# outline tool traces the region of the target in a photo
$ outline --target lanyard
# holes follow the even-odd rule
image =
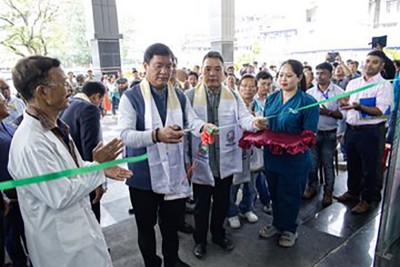
[[[318,86],[318,91],[321,93],[325,100],[329,98],[328,93],[328,89],[324,92],[319,89],[319,88]]]

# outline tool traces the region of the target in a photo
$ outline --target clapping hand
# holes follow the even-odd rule
[[[356,110],[360,110],[360,106],[361,107],[360,103],[356,102],[354,102],[350,105],[346,105],[341,107],[342,110],[348,110],[352,109]]]
[[[121,181],[125,181],[123,180],[127,179],[131,178],[133,174],[132,171],[126,169],[119,166],[114,166],[104,170],[106,177],[116,180]]]
[[[320,105],[320,115],[324,115],[327,116],[329,115],[331,111],[324,106],[325,105]]]
[[[101,163],[113,160],[120,154],[121,154],[123,149],[123,145],[122,140],[118,138],[115,138],[105,145],[103,145],[103,142],[99,142],[99,144],[94,148],[93,153],[93,160],[97,162]]]

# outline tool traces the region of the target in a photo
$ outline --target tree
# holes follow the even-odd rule
[[[119,32],[123,34],[123,38],[120,41],[120,47],[121,59],[124,64],[133,64],[138,63],[134,60],[137,53],[138,55],[138,50],[136,46],[136,42],[135,37],[137,37],[137,34],[135,26],[136,24],[134,17],[131,12],[127,12],[121,9],[118,12],[118,18]],[[142,55],[143,51],[140,51],[139,55]],[[118,7],[118,1],[117,4]]]
[[[52,34],[51,23],[57,19],[58,13],[58,6],[54,1],[48,0],[38,0],[34,1],[28,0],[2,0],[2,12],[0,12],[0,45],[1,45],[9,49],[15,54],[23,57],[34,54],[47,55],[48,53],[48,43],[52,38]]]
[[[58,34],[57,38],[57,42],[52,42],[54,53],[54,55],[62,61],[64,66],[68,67],[81,66],[88,66],[91,61],[91,50],[89,42],[86,35],[86,25],[84,5],[82,0],[65,0],[61,2],[60,15],[56,23],[56,28],[53,32]]]

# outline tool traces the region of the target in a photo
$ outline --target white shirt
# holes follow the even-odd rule
[[[338,95],[344,93],[344,90],[331,82],[325,92],[322,92],[317,85],[307,90],[306,92],[315,98],[319,102]],[[319,115],[318,130],[324,131],[333,130],[337,128],[337,119],[333,118],[329,116]],[[327,109],[331,111],[335,111],[339,110],[339,101],[338,100],[332,101],[323,104]]]
[[[375,99],[375,107],[380,109],[383,115],[389,109],[393,102],[393,89],[391,84],[388,82],[386,83],[382,83],[361,92],[351,95],[349,102],[350,106],[354,102],[362,103],[365,99]],[[351,125],[372,125],[381,123],[386,121],[387,118],[382,117],[363,119],[361,112],[353,109],[347,111],[347,115],[346,122]],[[355,79],[350,81],[346,88],[346,92],[350,92],[366,85],[382,81],[385,81],[379,72],[367,81],[365,80],[365,76]]]

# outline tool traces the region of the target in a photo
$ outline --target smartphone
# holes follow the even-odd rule
[[[383,36],[375,37],[372,38],[372,42],[368,44],[371,44],[372,46],[372,48],[376,48],[378,44],[382,47],[386,47],[387,43],[387,35]]]
[[[337,52],[329,52],[328,55],[329,55],[328,59],[329,60],[327,61],[332,63],[336,61],[336,57],[337,57],[339,53]]]

